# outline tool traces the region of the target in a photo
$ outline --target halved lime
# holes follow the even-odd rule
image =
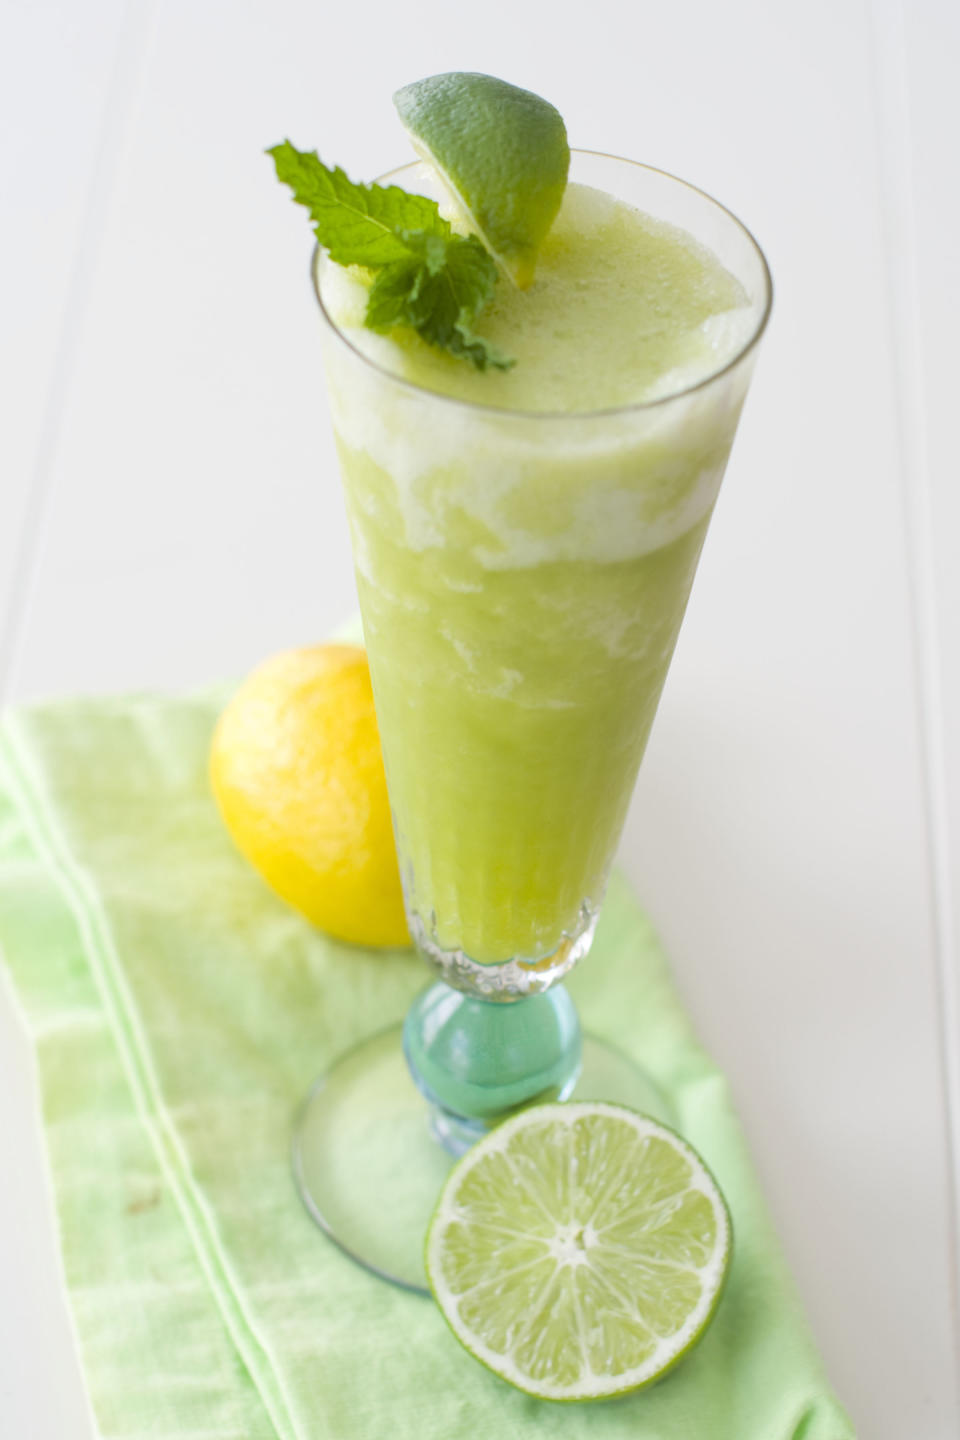
[[[656,1381],[700,1340],[717,1307],[731,1258],[732,1234],[730,1215],[717,1185],[694,1150],[670,1129],[625,1107],[598,1102],[539,1105],[521,1112],[491,1131],[450,1171],[428,1232],[425,1257],[429,1284],[454,1334],[470,1352],[503,1379],[532,1395],[552,1400],[585,1401],[621,1394]]]
[[[437,171],[456,208],[521,289],[532,283],[538,251],[560,208],[569,169],[569,149],[564,123],[558,111],[541,97],[485,74],[453,72],[427,78],[401,88],[394,96],[395,105],[417,151]]]

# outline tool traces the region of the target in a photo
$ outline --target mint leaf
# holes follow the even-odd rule
[[[472,361],[478,369],[509,368],[514,363],[473,331],[472,322],[493,294],[498,274],[496,264],[476,237],[424,235],[408,231],[403,238],[411,253],[403,259],[380,269],[371,288],[365,321],[370,328],[382,332],[401,324],[412,327],[429,343]]]
[[[475,236],[457,236],[439,214],[436,202],[392,186],[354,184],[340,168],[328,169],[314,152],[300,152],[287,141],[267,151],[274,159],[278,178],[292,189],[295,201],[309,209],[318,241],[338,264],[363,266],[376,272],[369,294],[364,324],[381,333],[401,325],[414,329],[426,342],[472,362],[480,371],[491,367],[507,369],[514,363],[472,330],[474,320],[493,295],[499,274],[494,260]]]
[[[516,362],[513,358],[507,356],[490,342],[474,333],[469,323],[464,321],[458,321],[447,347],[454,354],[470,360],[478,370],[484,371],[488,368],[494,368],[505,371],[511,369]]]
[[[404,231],[420,231],[442,235],[450,234],[450,225],[440,217],[436,202],[394,186],[363,185],[351,182],[342,169],[325,167],[315,152],[300,152],[288,140],[266,152],[273,157],[278,178],[292,189],[294,200],[309,210],[317,239],[338,264],[377,267],[401,259],[409,252],[400,237]]]
[[[382,268],[375,277],[369,293],[365,319],[366,326],[383,334],[398,325],[409,325],[413,323],[409,306],[415,298],[424,269],[420,261],[411,257]]]

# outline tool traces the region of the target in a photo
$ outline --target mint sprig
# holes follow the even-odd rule
[[[436,202],[396,187],[353,183],[339,167],[329,169],[314,152],[301,152],[287,141],[267,151],[274,159],[278,179],[290,187],[295,201],[309,210],[317,240],[335,262],[345,266],[358,265],[374,271],[364,324],[381,333],[398,326],[410,326],[428,343],[471,361],[481,371],[489,367],[507,369],[514,363],[472,329],[477,316],[493,294],[498,276],[496,263],[475,236],[458,236],[441,216]]]

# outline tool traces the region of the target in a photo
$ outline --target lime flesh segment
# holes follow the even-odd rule
[[[558,111],[541,97],[485,74],[453,72],[432,76],[402,88],[394,96],[395,105],[417,151],[435,169],[464,221],[477,233],[520,289],[532,284],[538,251],[560,208],[569,170],[569,149],[564,123]]]
[[[625,1107],[597,1101],[532,1107],[500,1125],[467,1153],[447,1178],[426,1239],[426,1267],[429,1284],[453,1333],[476,1358],[520,1390],[548,1400],[585,1401],[621,1394],[656,1381],[698,1342],[716,1310],[732,1256],[730,1213],[715,1182],[693,1149],[668,1128]]]

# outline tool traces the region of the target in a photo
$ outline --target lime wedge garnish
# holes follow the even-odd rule
[[[539,96],[482,73],[454,72],[433,76],[404,87],[393,96],[399,115],[418,152],[438,173],[458,211],[521,289],[532,283],[538,251],[559,210],[567,180],[569,151],[564,123],[558,111]]]
[[[531,1107],[498,1126],[464,1156],[446,1180],[427,1238],[426,1267],[431,1288],[454,1334],[475,1357],[512,1385],[543,1399],[584,1401],[620,1394],[656,1381],[698,1342],[716,1310],[730,1261],[732,1238],[730,1217],[718,1187],[693,1149],[668,1128],[623,1106],[586,1102]]]

